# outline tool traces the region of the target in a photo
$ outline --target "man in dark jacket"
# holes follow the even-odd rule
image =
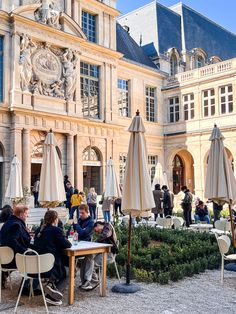
[[[163,206],[165,218],[167,216],[171,216],[172,213],[171,206],[172,208],[171,199],[170,193],[167,186],[163,184],[162,189],[164,193],[163,200]]]
[[[204,202],[200,200],[198,203],[198,206],[197,204],[194,217],[195,219],[196,224],[199,221],[204,221],[209,224],[210,224],[209,212],[208,211],[207,207],[204,203]]]
[[[93,220],[89,214],[89,208],[87,204],[81,204],[79,207],[79,213],[80,213],[79,217],[80,217],[77,224],[74,224],[74,231],[75,229],[78,233],[78,236],[79,240],[84,241],[91,241],[91,237],[93,233],[93,227],[94,223]]]
[[[15,255],[18,253],[23,254],[30,246],[30,241],[31,239],[25,223],[29,213],[29,208],[24,205],[17,205],[13,211],[13,215],[9,217],[9,218],[3,226],[1,230],[1,246],[7,246],[13,249]],[[15,256],[13,260],[10,264],[6,265],[7,268],[16,268]]]
[[[183,210],[184,220],[185,218],[186,227],[189,227],[192,222],[192,216],[191,218],[192,208],[192,202],[193,198],[192,195],[187,187],[188,186],[183,186],[181,189],[182,192],[184,192],[184,197],[181,204]]]

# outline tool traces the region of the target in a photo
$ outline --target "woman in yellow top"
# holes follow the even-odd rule
[[[78,209],[81,204],[83,200],[82,196],[79,193],[78,189],[76,189],[75,188],[74,193],[71,198],[71,209],[69,215],[69,219],[73,219],[74,213],[76,210],[77,214],[77,219],[79,219],[79,211]]]

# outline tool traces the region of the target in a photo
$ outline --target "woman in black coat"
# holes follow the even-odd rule
[[[44,275],[45,278],[49,278],[49,282],[47,286],[48,290],[56,292],[56,286],[60,283],[66,278],[65,264],[67,267],[68,263],[63,253],[63,250],[71,247],[71,243],[67,240],[61,228],[57,227],[58,221],[58,213],[53,210],[48,210],[45,214],[43,223],[39,229],[35,231],[34,246],[35,250],[40,254],[51,253],[55,258],[55,262],[53,267],[51,271]],[[54,299],[63,294],[55,292]]]

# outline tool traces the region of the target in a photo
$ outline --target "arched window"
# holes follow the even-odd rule
[[[173,76],[177,74],[178,72],[178,62],[176,54],[173,52],[170,58],[170,72],[171,76]]]
[[[205,61],[203,57],[204,56],[198,55],[196,58],[196,68],[200,68],[204,66],[205,65]]]
[[[100,155],[98,151],[94,148],[93,147],[89,147],[85,149],[83,153],[83,161],[100,161]]]

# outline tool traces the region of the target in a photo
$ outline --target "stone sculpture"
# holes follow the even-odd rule
[[[62,57],[63,71],[63,77],[65,81],[65,99],[68,100],[72,99],[75,91],[77,78],[76,69],[77,61],[78,59],[77,54],[70,49],[66,49]]]
[[[35,12],[35,20],[43,24],[46,24],[53,27],[60,29],[60,25],[59,21],[60,13],[59,11],[55,9],[54,5],[54,1],[50,0],[42,0],[42,4],[41,5]]]

